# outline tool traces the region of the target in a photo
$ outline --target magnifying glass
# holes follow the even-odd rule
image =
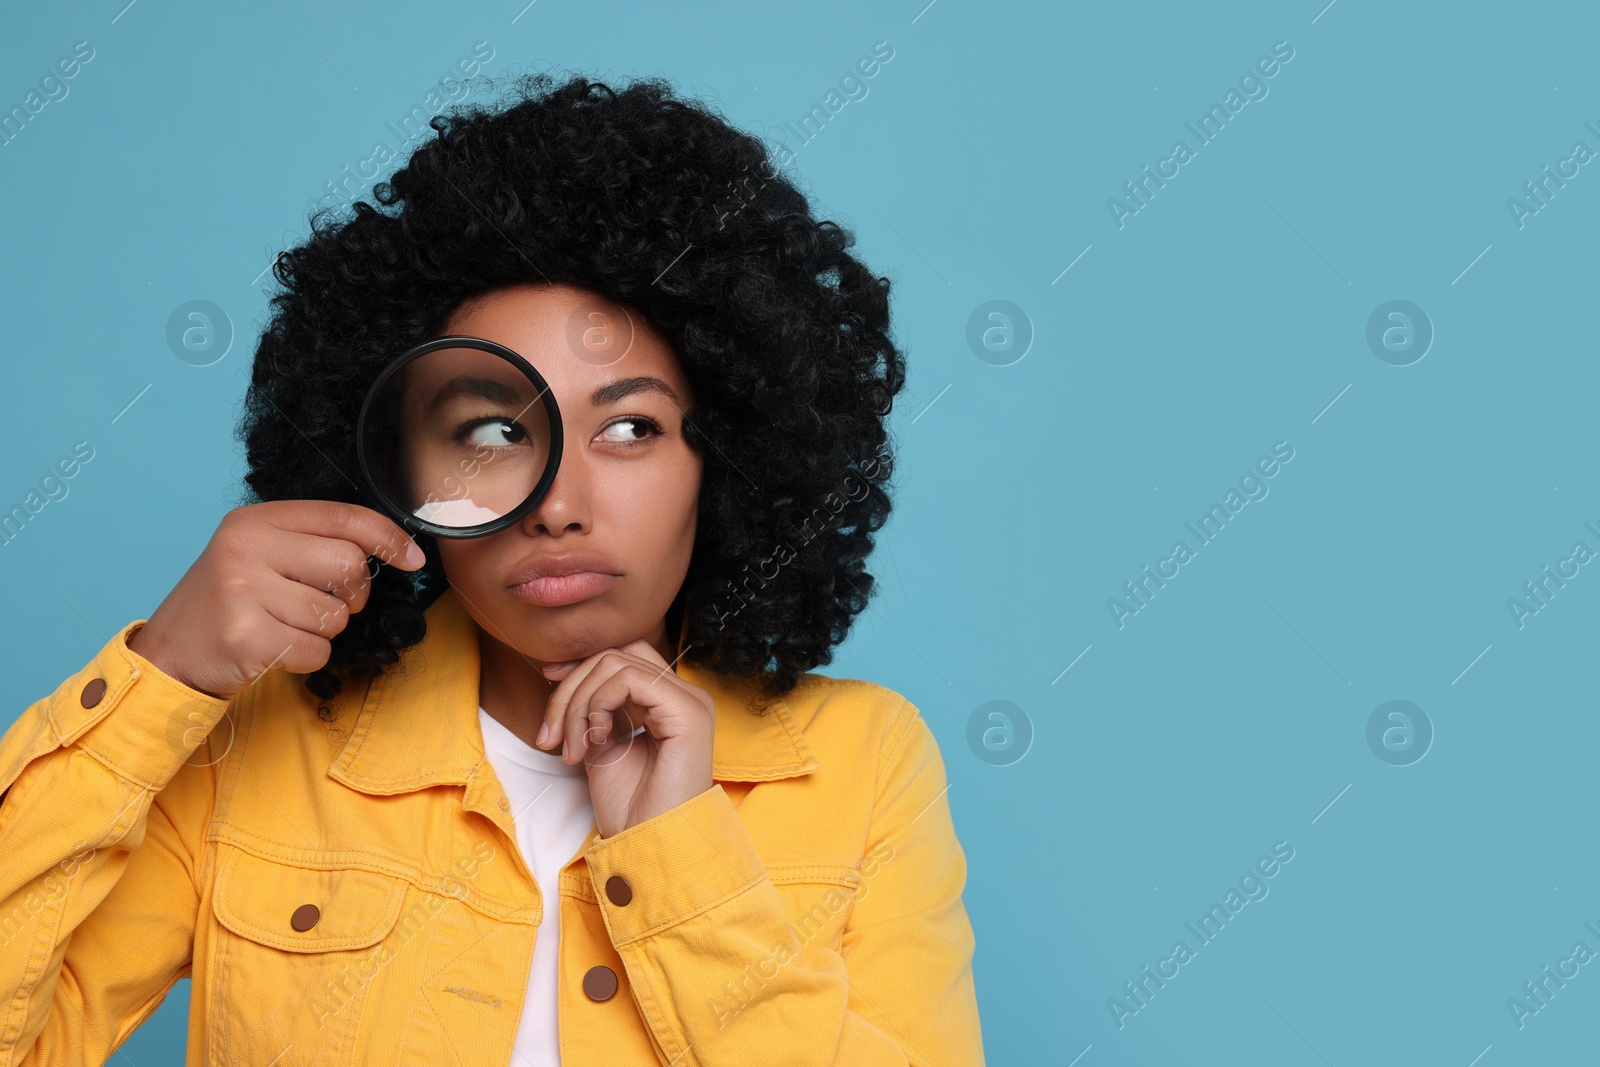
[[[498,343],[468,336],[445,336],[421,343],[395,358],[374,380],[363,403],[357,422],[357,456],[367,484],[384,509],[407,531],[460,540],[485,536],[513,526],[545,497],[559,466],[563,438],[561,416],[552,391],[538,370],[520,354]]]

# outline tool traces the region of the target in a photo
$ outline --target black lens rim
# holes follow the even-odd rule
[[[412,347],[390,362],[373,381],[363,402],[356,425],[357,456],[363,477],[370,492],[401,526],[411,532],[458,540],[474,539],[502,531],[516,524],[544,498],[554,480],[560,464],[564,436],[559,406],[546,380],[526,358],[508,347],[486,339],[462,335],[450,335],[429,340]],[[441,526],[410,514],[388,493],[375,473],[376,460],[367,447],[367,427],[375,399],[390,380],[405,366],[416,359],[446,348],[474,348],[497,356],[516,366],[537,388],[550,421],[551,431],[550,455],[542,476],[527,498],[510,512],[493,520],[470,527]]]

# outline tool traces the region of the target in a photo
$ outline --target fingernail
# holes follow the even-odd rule
[[[550,731],[550,727],[547,721],[541,724],[536,737],[536,745],[541,748],[546,744]]]
[[[413,541],[407,541],[406,560],[408,564],[414,568],[422,566],[426,561],[426,556],[422,549]]]

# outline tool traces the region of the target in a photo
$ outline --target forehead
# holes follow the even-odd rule
[[[547,380],[559,403],[588,403],[589,395],[598,387],[623,378],[647,375],[665,380],[688,403],[691,397],[687,377],[669,341],[639,312],[588,289],[560,283],[506,287],[462,302],[445,325],[449,333],[479,337],[507,346],[531,362]]]

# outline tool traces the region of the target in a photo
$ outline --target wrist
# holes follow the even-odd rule
[[[219,700],[230,700],[234,693],[219,693],[203,685],[175,666],[168,654],[155,638],[149,636],[148,621],[134,630],[125,640],[126,649],[155,670],[169,678],[194,691]]]
[[[684,795],[669,807],[657,810],[643,812],[620,828],[608,834],[602,831],[600,835],[602,839],[609,839],[635,827],[678,811],[688,804],[701,797],[716,784],[708,773],[703,784]]]

